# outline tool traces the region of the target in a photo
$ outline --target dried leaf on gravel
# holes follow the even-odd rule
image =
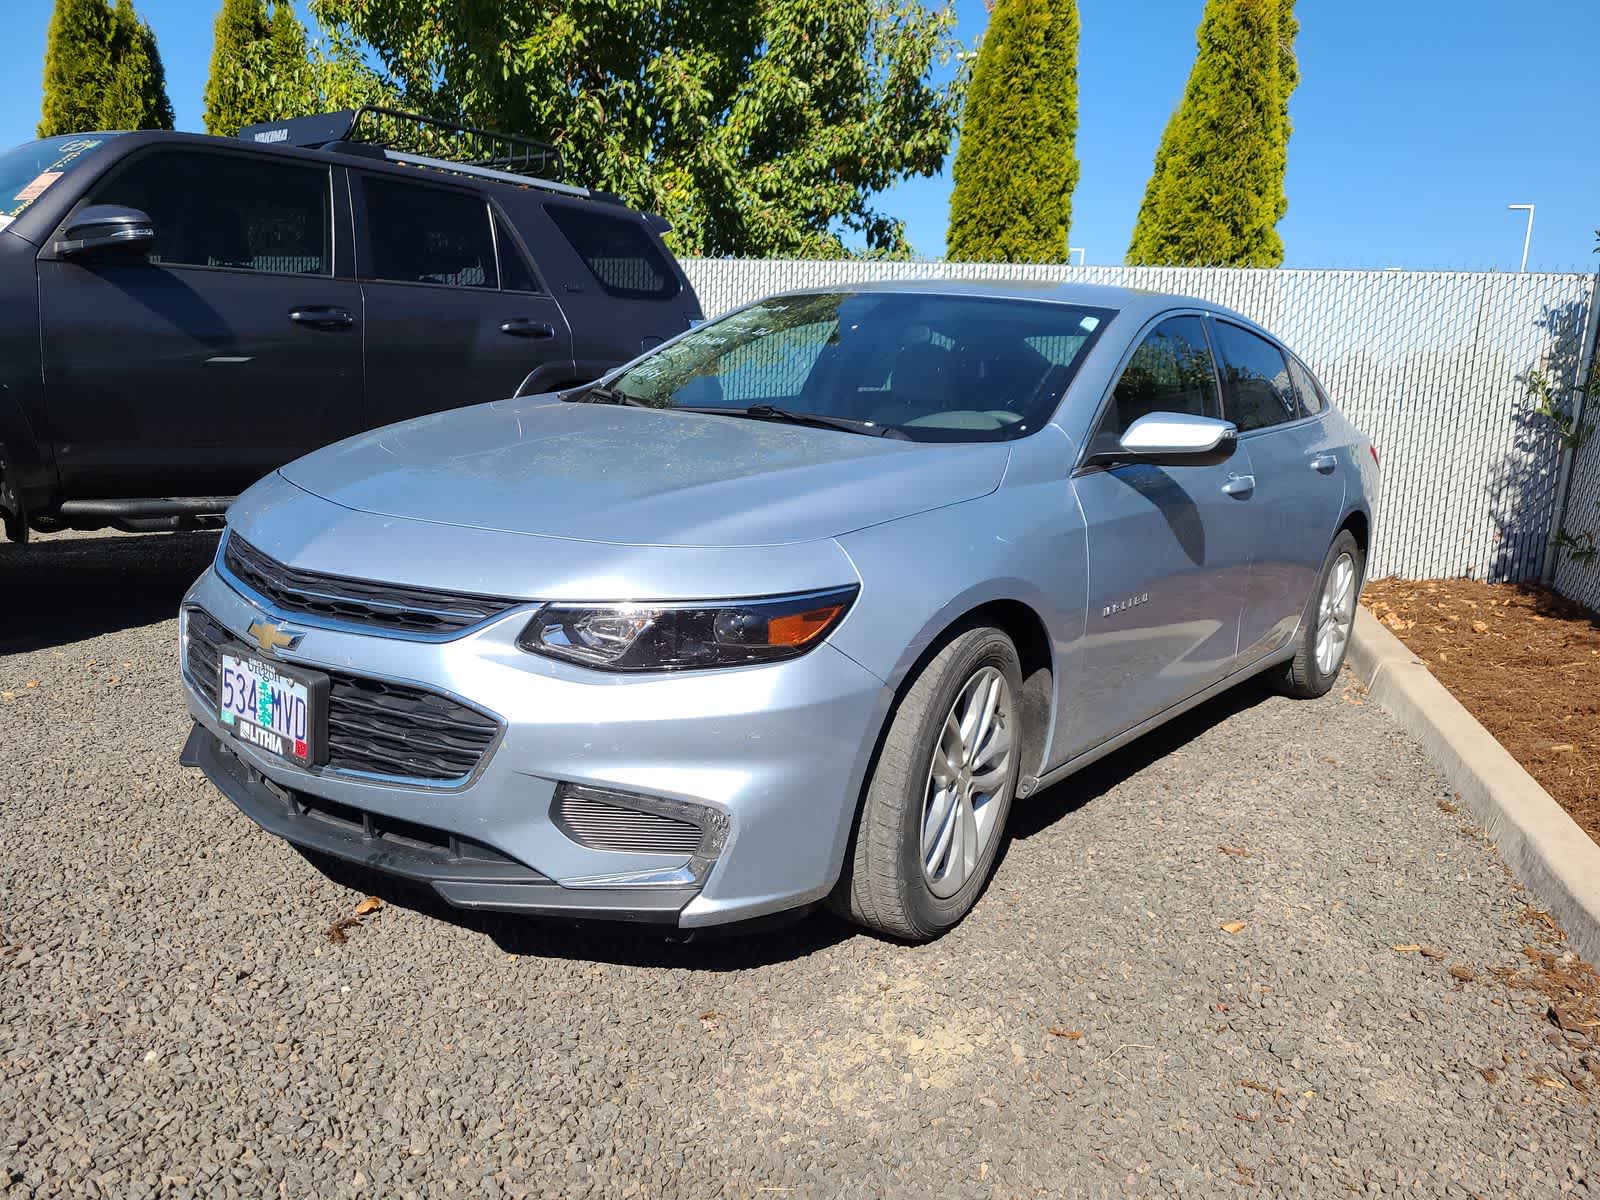
[[[1233,921],[1222,924],[1220,927],[1224,932],[1231,934],[1236,934],[1244,929],[1247,923],[1244,921]]]
[[[1219,845],[1218,850],[1226,855],[1238,857],[1248,857],[1252,853],[1247,849],[1223,845]]]
[[[354,907],[355,916],[364,916],[377,911],[383,907],[383,903],[378,897],[369,895]]]
[[[1451,814],[1456,813],[1459,809],[1458,805],[1447,799],[1441,798],[1437,801],[1438,807],[1446,813]]]
[[[1048,1032],[1052,1035],[1074,1041],[1079,1040],[1084,1036],[1084,1031],[1076,1029],[1068,1029],[1061,1027],[1051,1027]]]
[[[1450,967],[1448,973],[1454,978],[1462,982],[1471,982],[1477,977],[1471,969],[1458,964]]]
[[[1446,957],[1445,952],[1430,946],[1421,946],[1419,952],[1423,957],[1436,960]]]
[[[331,924],[324,932],[324,936],[331,944],[344,944],[347,940],[347,930],[360,926],[362,922],[354,918],[343,918]]]
[[[1392,944],[1391,949],[1397,953],[1418,953],[1422,948],[1420,944]]]

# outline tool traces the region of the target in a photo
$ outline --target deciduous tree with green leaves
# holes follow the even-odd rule
[[[964,66],[940,85],[930,78],[957,50],[951,4],[930,8],[913,0],[455,0],[313,0],[313,12],[333,35],[357,38],[374,52],[400,102],[419,111],[542,138],[560,147],[570,176],[664,215],[674,224],[674,248],[690,254],[840,255],[851,239],[877,254],[907,254],[903,224],[874,206],[872,197],[898,179],[936,173],[945,159],[965,84]]]
[[[1078,14],[1076,0],[997,0],[980,49],[966,102],[955,163],[946,256],[955,261],[1058,262],[1067,260],[1072,195],[1080,173],[1076,158]]]
[[[1293,15],[1293,0],[1208,0],[1197,35],[1198,54],[1182,100],[1165,129],[1126,260],[1131,264],[1281,266],[1284,248],[1276,226],[1288,209],[1284,185],[1290,127],[1287,102],[1299,79],[1293,47],[1298,25]]]

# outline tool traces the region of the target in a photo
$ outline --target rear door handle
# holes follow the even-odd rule
[[[355,316],[348,310],[340,307],[320,306],[305,306],[292,309],[288,315],[290,322],[327,330],[349,329],[355,325]]]
[[[1325,475],[1333,473],[1336,469],[1338,461],[1336,456],[1331,453],[1321,453],[1310,459],[1310,464],[1313,470]]]
[[[1255,480],[1253,475],[1247,474],[1243,475],[1231,474],[1221,489],[1223,493],[1233,496],[1242,496],[1250,494],[1255,489]]]
[[[552,325],[546,322],[527,319],[509,319],[499,326],[500,331],[508,335],[538,339],[548,339],[554,337],[555,331]]]

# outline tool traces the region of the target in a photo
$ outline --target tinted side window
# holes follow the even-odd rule
[[[1225,414],[1241,432],[1267,427],[1295,419],[1299,416],[1298,404],[1284,355],[1275,345],[1242,328],[1223,321],[1213,323],[1217,335],[1225,382]]]
[[[142,210],[152,218],[158,235],[152,260],[169,264],[235,268],[265,272],[327,275],[331,270],[329,173],[325,168],[239,156],[179,150],[161,150],[141,157],[97,187],[89,202],[96,204],[118,204]]]
[[[1153,412],[1176,412],[1216,418],[1220,412],[1214,365],[1200,317],[1182,316],[1165,319],[1140,342],[1118,381],[1098,433],[1120,435],[1134,420]]]
[[[1300,401],[1302,413],[1307,416],[1316,415],[1327,407],[1327,401],[1319,386],[1308,370],[1298,359],[1291,357],[1289,361],[1289,367]]]
[[[494,289],[499,283],[488,207],[483,199],[470,193],[367,176],[361,186],[365,207],[369,274],[372,279]]]
[[[501,290],[527,292],[542,292],[511,231],[503,221],[496,219],[495,224],[500,270]]]
[[[607,293],[621,297],[655,299],[667,299],[678,294],[680,288],[676,277],[658,248],[637,219],[610,216],[584,207],[548,203],[545,210]]]

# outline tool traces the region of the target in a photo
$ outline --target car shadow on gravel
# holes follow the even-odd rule
[[[820,909],[698,933],[691,938],[665,927],[614,922],[574,922],[454,908],[428,889],[299,847],[302,856],[334,883],[380,898],[387,905],[410,910],[490,938],[502,952],[519,957],[572,959],[618,965],[724,972],[749,969],[803,958],[864,932]]]
[[[129,535],[52,535],[23,545],[0,543],[0,594],[7,617],[0,625],[0,654],[45,649],[173,618],[186,589],[204,570],[215,554],[219,534],[212,531]]]
[[[1258,680],[1248,680],[1179,716],[1014,807],[1009,828],[1012,839],[1026,841],[1166,756],[1179,749],[1217,725],[1272,698],[1273,693]]]

